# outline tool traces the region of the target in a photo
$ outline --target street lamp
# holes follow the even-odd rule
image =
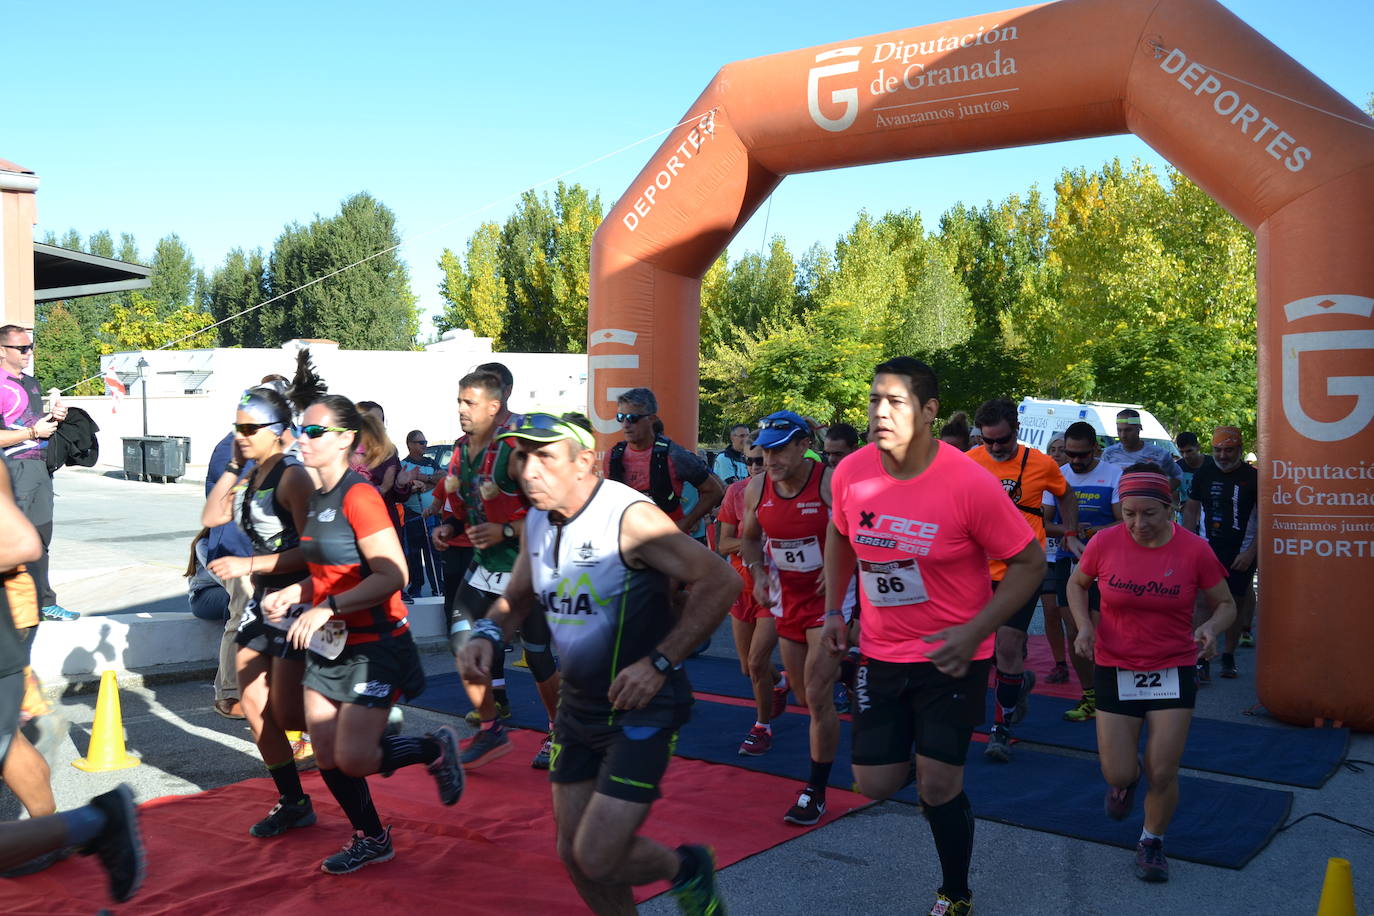
[[[142,397],[143,431],[143,436],[148,437],[148,410],[146,382],[146,378],[144,374],[144,370],[149,367],[149,363],[141,356],[136,365],[141,383]]]

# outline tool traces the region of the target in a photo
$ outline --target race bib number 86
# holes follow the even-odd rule
[[[861,560],[859,564],[861,581],[865,595],[872,606],[885,607],[915,604],[927,601],[928,597],[916,559],[903,559],[885,563],[879,563]]]

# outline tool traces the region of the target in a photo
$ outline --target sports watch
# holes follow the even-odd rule
[[[673,667],[673,663],[663,654],[656,650],[652,650],[648,657],[656,671],[666,676]]]
[[[505,523],[502,528],[502,533],[504,538],[511,539],[515,538],[516,534],[514,527],[509,523]]]

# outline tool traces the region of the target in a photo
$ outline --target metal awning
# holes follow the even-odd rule
[[[151,268],[144,266],[50,245],[34,243],[34,267],[35,303],[41,303],[123,291],[149,288]]]

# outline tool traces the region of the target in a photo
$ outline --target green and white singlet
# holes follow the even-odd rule
[[[583,717],[600,718],[610,724],[670,726],[692,700],[691,687],[681,666],[670,672],[662,688],[643,710],[614,711],[606,695],[613,680],[622,669],[648,656],[671,630],[675,620],[669,602],[669,577],[656,569],[627,566],[620,553],[620,526],[626,510],[636,502],[651,502],[644,495],[616,481],[602,480],[579,512],[560,524],[551,520],[548,512],[531,509],[526,517],[525,540],[530,560],[533,588],[552,632],[562,676],[562,707]]]

